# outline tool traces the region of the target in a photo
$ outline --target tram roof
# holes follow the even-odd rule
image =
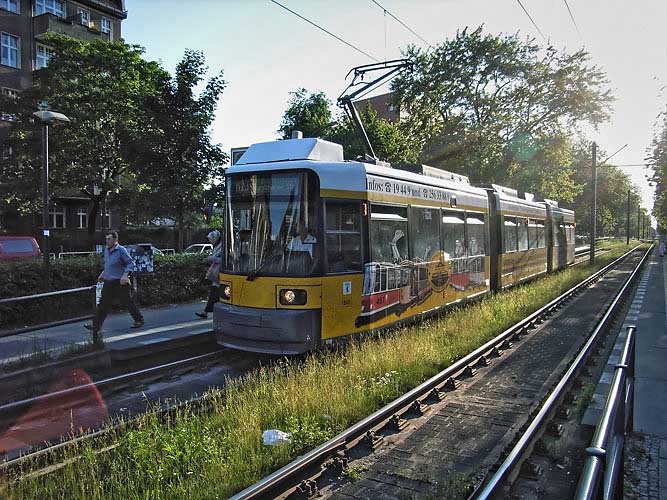
[[[469,185],[466,177],[441,171],[442,176],[425,175],[407,170],[357,161],[345,161],[343,157],[343,149],[341,145],[314,138],[273,141],[255,144],[249,147],[236,164],[228,168],[226,173],[230,175],[237,174],[286,170],[307,169],[314,171],[319,176],[321,188],[358,192],[367,191],[367,176],[372,175],[445,188],[451,190],[486,196],[486,190]],[[438,170],[432,167],[424,166],[424,171]]]

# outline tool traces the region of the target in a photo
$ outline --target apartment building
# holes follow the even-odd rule
[[[75,2],[67,0],[0,0],[0,35],[1,39],[0,84],[3,93],[11,95],[32,86],[32,72],[47,65],[53,51],[41,41],[48,32],[64,34],[82,40],[100,39],[117,42],[121,36],[121,23],[127,16],[124,6],[124,0],[80,0]]]

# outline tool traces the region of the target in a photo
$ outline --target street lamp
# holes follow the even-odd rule
[[[46,279],[49,280],[49,275],[48,271],[49,267],[50,250],[49,239],[50,234],[49,227],[49,203],[48,180],[48,129],[50,125],[56,122],[70,122],[69,118],[63,114],[45,109],[41,109],[32,115],[42,122],[42,170],[43,218],[43,235],[42,242],[43,260],[46,272]]]

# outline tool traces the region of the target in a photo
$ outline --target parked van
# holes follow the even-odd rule
[[[25,236],[0,236],[0,261],[34,258],[40,257],[41,254],[40,249],[36,241],[33,237]]]

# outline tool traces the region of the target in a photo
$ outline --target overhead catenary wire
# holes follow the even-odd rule
[[[284,5],[275,0],[268,0],[294,15],[305,21],[320,30],[324,32],[346,45],[358,52],[371,59],[377,62],[380,62],[380,60],[352,44],[346,41],[340,37],[329,31],[298,13],[290,9]]]
[[[570,17],[575,28],[581,40],[582,39],[583,41],[583,38],[575,19],[572,11],[569,5],[567,0],[564,0],[564,2]]]
[[[423,42],[428,45],[429,48],[433,48],[431,44],[410,27],[382,5],[376,0],[370,0],[375,4],[384,11],[385,15],[387,14],[390,16],[400,24],[406,29]]]
[[[530,14],[524,6],[521,1],[522,0],[517,0],[518,3],[533,25],[545,42],[548,43],[548,39],[547,38],[536,23]]]

